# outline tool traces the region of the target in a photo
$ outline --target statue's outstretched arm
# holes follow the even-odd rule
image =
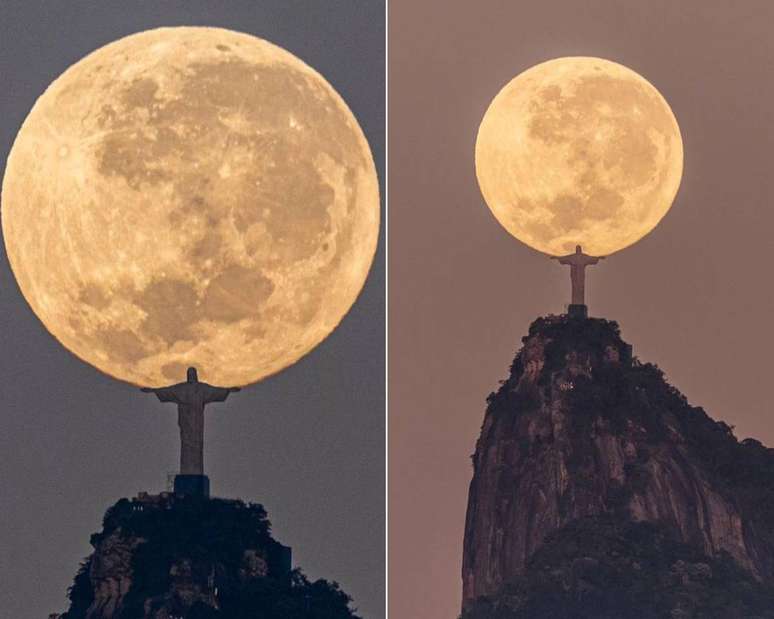
[[[550,256],[550,259],[557,260],[559,263],[563,265],[572,264],[571,259],[574,258],[575,254],[568,254],[570,255],[562,256]]]
[[[174,388],[167,387],[163,388],[154,388],[144,387],[140,390],[147,393],[155,393],[161,402],[171,402],[180,403],[175,392]]]
[[[210,385],[206,385],[206,389],[204,395],[204,399],[205,403],[225,401],[231,392],[237,392],[241,390],[239,387],[228,387],[224,388],[220,387],[215,387]]]

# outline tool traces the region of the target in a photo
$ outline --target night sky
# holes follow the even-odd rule
[[[753,437],[774,446],[770,384],[774,305],[771,268],[774,191],[774,37],[774,4],[762,1],[654,0],[647,2],[611,0],[519,2],[496,1],[439,3],[428,0],[391,0],[389,30],[389,465],[390,613],[401,619],[452,619],[460,611],[462,538],[471,462],[488,395],[504,377],[531,321],[541,315],[562,312],[571,292],[567,270],[512,238],[493,218],[477,188],[473,156],[477,128],[490,101],[503,85],[526,68],[556,56],[597,55],[629,66],[655,85],[671,105],[682,131],[686,159],[682,183],[673,208],[647,238],[588,270],[587,299],[591,315],[617,320],[640,360],[658,363],[674,386],[713,417],[733,425],[738,438]]]
[[[277,540],[293,547],[294,561],[309,577],[337,580],[366,618],[384,618],[385,298],[384,245],[381,241],[369,279],[356,304],[330,337],[295,366],[206,409],[205,465],[214,495],[260,502],[267,508]],[[176,409],[129,385],[115,381],[75,358],[50,336],[21,297],[3,250],[0,264],[0,498],[3,514],[0,530],[0,614],[9,617],[44,617],[67,608],[65,595],[81,559],[90,554],[89,534],[100,529],[104,510],[121,497],[166,490],[167,475],[178,468],[179,444]],[[14,137],[39,94],[69,66],[97,48],[125,35],[160,26],[187,25],[219,26],[257,35],[285,48],[319,71],[343,97],[361,124],[371,147],[383,190],[385,137],[384,2],[356,0],[315,2],[281,0],[254,2],[83,2],[5,0],[0,11],[0,146],[3,168]]]

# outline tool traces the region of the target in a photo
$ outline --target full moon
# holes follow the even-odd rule
[[[10,263],[24,297],[48,330],[75,355],[115,378],[139,385],[158,386],[185,380],[185,367],[196,365],[203,380],[224,386],[251,384],[292,364],[326,338],[349,310],[364,285],[376,249],[380,216],[378,183],[371,152],[358,123],[344,101],[321,75],[284,49],[252,36],[215,27],[174,27],[137,33],[98,49],[66,70],[37,100],[13,143],[2,185],[2,228]]]
[[[579,243],[585,253],[597,256],[609,255],[634,243],[651,231],[671,207],[680,183],[683,163],[683,146],[678,124],[667,102],[651,84],[634,71],[611,61],[590,57],[564,57],[544,62],[523,72],[507,84],[492,101],[480,125],[475,150],[476,175],[485,201],[501,225],[517,238],[538,251],[556,255],[571,253]]]

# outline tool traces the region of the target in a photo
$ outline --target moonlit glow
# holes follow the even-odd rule
[[[514,236],[535,249],[553,255],[569,254],[580,244],[586,254],[604,256],[635,243],[654,228],[670,208],[680,184],[683,162],[683,149],[679,127],[667,102],[649,82],[628,68],[606,60],[589,57],[557,58],[530,68],[509,82],[492,101],[481,123],[476,144],[476,172],[481,192],[497,220]]]
[[[255,37],[217,28],[181,27],[152,30],[127,37],[97,50],[68,69],[39,98],[24,123],[10,153],[2,189],[2,226],[9,260],[24,297],[50,332],[68,349],[107,374],[132,383],[155,386],[184,380],[187,365],[198,366],[200,378],[214,384],[243,386],[289,366],[326,338],[353,304],[364,283],[375,252],[379,223],[378,183],[370,151],[358,123],[340,96],[317,72],[283,49]]]

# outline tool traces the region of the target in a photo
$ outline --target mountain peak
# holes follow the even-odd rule
[[[490,397],[475,452],[466,523],[463,563],[463,607],[482,596],[492,596],[527,573],[529,562],[550,536],[582,519],[608,517],[622,526],[632,523],[650,523],[709,558],[727,554],[753,581],[774,582],[774,509],[766,506],[774,503],[774,452],[752,439],[738,443],[729,425],[711,420],[701,408],[691,406],[680,392],[669,384],[657,366],[637,360],[620,334],[618,323],[598,318],[547,316],[533,321],[507,377]]]
[[[298,569],[291,570],[290,549],[272,538],[266,512],[261,505],[232,499],[140,493],[137,498],[119,500],[105,512],[102,531],[90,536],[94,552],[84,560],[69,591],[70,607],[64,614],[50,617],[62,619],[118,619],[124,617],[155,619],[186,617],[190,619],[235,619],[239,617],[258,616],[268,619],[299,619],[313,615],[322,619],[359,619],[349,605],[351,599],[336,584],[321,580],[310,582]]]

